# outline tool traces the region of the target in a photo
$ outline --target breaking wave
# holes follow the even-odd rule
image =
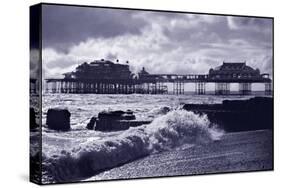
[[[206,144],[219,139],[223,135],[223,131],[218,129],[210,123],[206,115],[199,115],[183,110],[173,110],[162,116],[155,118],[152,123],[127,130],[116,136],[117,137],[106,138],[102,140],[89,140],[70,150],[63,150],[59,155],[47,156],[43,154],[44,179],[50,183],[59,181],[63,182],[79,180],[92,176],[97,173],[129,162],[156,152],[166,151],[185,144],[197,145]]]

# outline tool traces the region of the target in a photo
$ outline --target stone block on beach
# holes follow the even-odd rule
[[[143,124],[147,124],[147,122],[139,121],[137,121],[135,116],[131,110],[124,111],[118,110],[119,111],[114,111],[100,112],[98,115],[98,119],[96,120],[96,124],[94,129],[100,131],[117,131],[129,129],[131,127],[139,126]]]
[[[95,126],[97,118],[96,117],[92,117],[90,121],[87,125],[86,128],[90,130],[93,130]]]
[[[56,108],[52,109],[49,109],[47,113],[47,121],[46,123],[49,129],[64,131],[66,131],[70,130],[70,116],[71,116],[70,112],[66,109],[63,109]]]

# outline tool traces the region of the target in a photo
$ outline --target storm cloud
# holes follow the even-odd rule
[[[62,6],[44,5],[42,13],[43,31],[43,47],[53,47],[59,50],[67,50],[69,46],[77,44],[90,38],[98,37],[105,38],[114,37],[119,35],[123,35],[129,33],[135,34],[139,34],[141,29],[145,22],[143,20],[133,17],[134,11],[126,10],[121,10],[107,9],[82,7],[68,6]]]
[[[212,15],[175,13],[114,9],[44,5],[43,10],[43,64],[45,77],[61,77],[62,73],[73,70],[78,64],[104,58],[114,61],[118,58],[120,63],[124,63],[129,60],[130,68],[133,72],[137,72],[144,66],[150,73],[178,73],[182,74],[197,73],[206,74],[210,68],[220,65],[223,61],[236,62],[245,62],[254,68],[258,68],[263,72],[272,73],[272,19],[264,18]]]

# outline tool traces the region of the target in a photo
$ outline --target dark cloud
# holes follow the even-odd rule
[[[46,75],[55,76],[60,75],[64,72],[70,71],[77,64],[87,61],[103,58],[113,60],[119,59],[121,63],[130,60],[130,67],[132,71],[136,72],[145,66],[150,73],[207,73],[209,68],[218,66],[224,61],[245,61],[250,65],[254,67],[260,68],[261,72],[272,72],[272,19],[241,17],[166,13],[143,11],[114,9],[86,8],[62,6],[45,6],[43,14],[43,40],[44,44],[43,49],[43,63],[46,69]]]
[[[75,7],[71,6],[62,6],[44,5],[43,8],[43,47],[52,47],[63,51],[67,51],[69,47],[78,43],[82,41],[85,41],[89,38],[98,37],[105,38],[114,37],[119,35],[123,35],[128,33],[135,34],[139,34],[141,29],[145,24],[144,20],[137,18],[133,16],[135,11],[127,10],[123,10],[95,8]]]
[[[173,24],[169,27],[165,27],[163,30],[164,34],[173,41],[177,41],[180,45],[189,46],[192,44],[193,49],[204,48],[208,44],[218,43],[223,42],[228,39],[230,34],[225,17],[218,16],[200,15],[195,15],[197,16],[183,17],[181,19],[182,21],[177,24]]]
[[[229,33],[230,33],[232,38],[237,37],[235,38],[242,37],[247,40],[254,44],[255,45],[260,45],[266,43],[271,46],[272,42],[272,26],[273,24],[272,19],[268,18],[264,18],[246,17],[237,17],[229,16],[227,19],[228,23]]]
[[[254,46],[258,46],[263,47],[272,48],[272,20],[265,18],[240,17],[226,16],[215,16],[211,15],[207,16],[205,15],[203,20],[200,16],[203,15],[196,15],[195,17],[191,16],[192,17],[178,18],[184,20],[185,26],[179,24],[175,26],[164,27],[163,31],[166,36],[174,41],[176,41],[181,44],[187,43],[192,44],[193,48],[203,48],[207,46],[211,46],[215,43],[228,44],[230,39],[240,39],[246,41],[250,43]],[[205,19],[208,17],[212,18],[214,19]]]
[[[230,16],[228,19],[230,28],[233,29],[248,29],[252,30],[255,29],[261,31],[267,31],[271,29],[272,25],[272,20],[267,18],[263,18],[245,17],[236,17]]]

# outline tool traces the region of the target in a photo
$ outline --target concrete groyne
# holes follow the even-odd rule
[[[247,100],[225,100],[220,104],[186,104],[182,107],[186,110],[196,112],[194,113],[206,114],[211,122],[217,124],[222,128],[227,131],[233,132],[240,131],[245,131],[265,129],[273,129],[273,98],[269,97],[257,97]]]

